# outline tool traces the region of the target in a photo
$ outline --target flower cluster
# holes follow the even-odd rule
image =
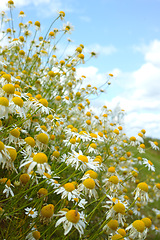
[[[136,137],[127,137],[120,123],[120,119],[124,114],[124,110],[117,110],[117,119],[111,110],[104,106],[96,114],[92,109],[89,98],[93,94],[98,95],[102,90],[89,84],[84,88],[85,76],[77,77],[76,72],[76,67],[85,62],[84,45],[80,44],[72,55],[59,59],[56,53],[58,42],[74,29],[69,22],[65,23],[59,29],[54,27],[54,22],[64,21],[65,12],[60,11],[44,37],[39,34],[41,25],[39,21],[20,22],[18,32],[14,28],[13,19],[8,19],[5,12],[1,12],[1,32],[2,38],[5,42],[0,49],[0,187],[1,191],[0,208],[0,222],[2,239],[26,239],[30,240],[41,239],[86,239],[145,239],[149,231],[156,233],[160,232],[156,221],[154,226],[145,209],[147,204],[160,199],[160,183],[139,177],[142,168],[154,172],[155,168],[153,162],[142,155],[145,151],[145,132],[144,128]],[[12,13],[14,6],[14,1],[8,0],[8,7]],[[158,143],[150,141],[151,147],[155,150],[159,150]],[[105,83],[109,85],[113,76],[110,72]],[[26,16],[22,10],[19,15],[21,20]],[[95,52],[91,52],[89,58],[95,56]],[[156,208],[154,214],[160,215]]]

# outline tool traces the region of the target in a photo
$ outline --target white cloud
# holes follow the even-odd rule
[[[91,22],[91,18],[87,16],[80,16],[80,20],[82,20],[82,21],[87,23]]]
[[[117,50],[115,46],[111,45],[107,46],[103,46],[99,44],[93,44],[88,46],[87,45],[87,49],[89,52],[93,51],[101,55],[108,55],[106,56],[113,54],[111,53],[115,53]]]
[[[128,136],[135,135],[143,128],[145,128],[148,136],[160,138],[160,93],[159,95],[160,87],[160,70],[159,66],[160,62],[160,58],[157,54],[158,52],[160,56],[160,41],[155,40],[147,46],[143,46],[144,64],[140,68],[132,72],[121,72],[120,70],[116,70],[118,74],[118,80],[114,84],[114,88],[117,95],[113,96],[111,100],[106,100],[107,96],[98,98],[93,102],[94,107],[98,113],[101,106],[106,105],[113,110],[119,103],[122,109],[125,109],[126,114],[125,121],[125,129]],[[87,84],[92,82],[95,86],[96,83],[103,84],[107,75],[98,71],[98,68],[91,66],[86,68],[79,68],[77,71],[78,74],[87,76],[86,80]],[[118,95],[117,92],[117,88],[120,89]],[[112,73],[115,71],[111,71]],[[114,89],[112,92],[114,93]]]
[[[40,15],[42,17],[48,17],[57,12],[58,11],[62,10],[66,12],[72,12],[73,10],[72,5],[73,7],[72,0],[64,0],[66,1],[58,0],[25,0],[14,0],[15,6],[18,7],[25,7],[27,6],[36,7],[36,13]],[[2,10],[6,11],[8,8],[6,7],[7,5],[8,0],[3,0],[1,4],[0,5],[0,11]]]

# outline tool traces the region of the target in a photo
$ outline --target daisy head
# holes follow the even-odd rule
[[[40,216],[40,221],[44,224],[48,224],[51,220],[53,218],[54,210],[54,206],[53,204],[49,204],[45,206],[41,209]]]
[[[43,153],[41,152],[34,155],[34,156],[29,158],[27,162],[26,158],[25,160],[20,166],[21,169],[22,167],[27,165],[28,163],[29,165],[27,172],[28,173],[30,173],[36,166],[37,168],[37,172],[41,174],[44,174],[42,173],[46,171],[44,170],[50,171],[50,167],[48,163],[48,157]]]
[[[34,208],[29,207],[25,208],[25,214],[30,217],[35,218],[37,217],[38,213],[35,208]]]
[[[62,223],[63,223],[63,227],[65,231],[64,230],[64,235],[67,235],[74,226],[78,231],[80,235],[81,236],[84,232],[85,225],[85,221],[84,214],[79,212],[76,210],[72,210],[64,209],[64,210],[59,212],[57,215],[62,217],[56,222],[55,228],[56,227]]]

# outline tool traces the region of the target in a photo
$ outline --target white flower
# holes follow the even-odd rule
[[[148,166],[148,170],[155,171],[155,168],[152,162],[149,160],[145,158],[142,158],[143,162],[143,163],[147,168]]]
[[[128,230],[129,230],[129,237],[135,239],[145,239],[147,234],[147,232],[145,230],[145,225],[143,221],[141,220],[137,220],[135,221],[125,229]]]
[[[98,197],[97,190],[96,192],[95,186],[95,182],[92,178],[88,178],[84,180],[83,183],[81,183],[78,187],[78,191],[80,191],[84,192],[84,194],[89,196],[90,199],[93,195],[96,200]]]
[[[80,236],[84,233],[85,223],[86,223],[85,218],[83,212],[80,213],[76,210],[70,210],[68,211],[58,211],[60,212],[56,215],[58,216],[62,216],[56,223],[55,227],[56,227],[62,223],[63,223],[63,227],[65,231],[64,234],[65,235],[67,235],[72,228],[73,227],[75,227],[78,231],[80,235]]]
[[[31,218],[36,218],[38,214],[38,210],[37,212],[35,208],[31,208],[30,206],[30,208],[28,207],[23,210],[25,210],[25,214],[28,216],[33,217]]]
[[[36,154],[32,157],[28,158],[28,160],[26,159],[22,160],[22,161],[19,168],[21,169],[22,167],[28,165],[26,164],[30,164],[28,168],[27,173],[30,173],[35,167],[36,165],[37,167],[37,171],[39,174],[43,174],[46,170],[49,172],[50,172],[50,167],[48,163],[48,159],[46,155],[47,154],[45,154],[41,152]]]
[[[72,183],[67,183],[65,184],[63,185],[65,186],[60,187],[54,191],[56,192],[54,193],[61,194],[62,194],[61,198],[63,199],[67,197],[69,201],[72,199],[77,198],[79,197],[79,193],[78,192],[75,188],[74,184]]]
[[[80,149],[79,153],[78,153],[73,150],[72,149],[72,154],[70,154],[71,156],[66,160],[66,164],[68,165],[72,164],[70,165],[76,168],[74,169],[81,169],[83,171],[87,169],[87,168],[94,169],[97,167],[95,166],[94,165],[89,156],[87,156],[83,155],[82,151]]]
[[[159,150],[158,143],[156,142],[149,141],[149,142],[151,146],[154,150]]]

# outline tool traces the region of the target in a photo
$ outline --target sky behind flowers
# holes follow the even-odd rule
[[[156,137],[160,137],[160,67],[160,28],[159,23],[160,18],[159,14],[160,4],[159,0],[101,0],[97,1],[93,0],[82,1],[66,0],[15,0],[16,9],[14,10],[16,19],[15,26],[19,21],[17,16],[20,10],[23,10],[27,16],[24,22],[30,20],[34,21],[39,20],[42,25],[41,30],[43,35],[50,24],[56,16],[57,12],[61,10],[66,11],[66,22],[68,21],[74,26],[74,30],[72,34],[67,36],[73,40],[72,47],[71,45],[66,49],[66,54],[74,51],[74,47],[77,47],[81,43],[85,45],[86,52],[95,51],[98,53],[98,57],[87,62],[78,69],[77,76],[86,75],[86,84],[90,83],[95,86],[102,85],[106,79],[108,73],[113,73],[115,77],[106,92],[97,99],[91,101],[95,108],[105,105],[112,109],[119,104],[121,108],[125,109],[126,113],[125,121],[126,130],[128,135],[135,135],[143,128],[145,128],[148,136]],[[7,0],[3,0],[0,6],[0,10],[7,10],[6,5]],[[60,42],[59,47],[60,51],[65,48],[66,41],[65,39]]]

